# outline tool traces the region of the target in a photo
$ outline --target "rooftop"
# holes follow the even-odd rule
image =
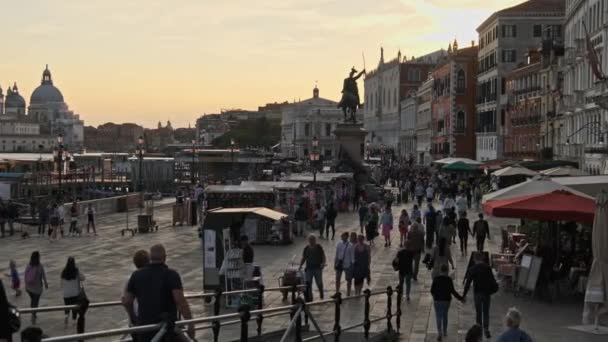
[[[499,17],[525,17],[548,16],[560,17],[565,15],[565,0],[528,0],[530,1],[523,2],[517,5],[503,9],[494,13],[489,17],[477,28],[477,32],[480,32],[495,19]]]

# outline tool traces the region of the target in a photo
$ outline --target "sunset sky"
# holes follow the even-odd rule
[[[377,66],[381,45],[388,60],[394,58],[399,50],[410,58],[445,47],[456,37],[462,47],[477,39],[475,28],[494,11],[522,2],[518,0],[214,0],[115,0],[93,1],[71,0],[2,1],[0,16],[3,40],[0,68],[0,85],[4,90],[15,81],[29,105],[30,92],[39,84],[44,65],[48,63],[55,83],[72,109],[79,113],[88,126],[110,121],[138,123],[148,127],[171,120],[174,126],[186,126],[202,114],[229,108],[255,109],[264,103],[309,98],[317,80],[321,96],[337,101],[342,81],[352,66],[363,68],[362,51],[365,55],[368,71]]]

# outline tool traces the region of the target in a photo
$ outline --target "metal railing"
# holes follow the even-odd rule
[[[389,286],[386,290],[374,292],[368,289],[362,294],[343,298],[339,292],[330,299],[307,303],[300,297],[295,297],[297,286],[292,286],[292,305],[261,309],[262,304],[258,302],[258,309],[253,310],[247,305],[241,305],[235,313],[219,315],[220,305],[218,299],[214,304],[214,316],[182,320],[175,322],[163,322],[155,324],[97,331],[42,339],[41,342],[62,342],[81,341],[105,337],[131,335],[145,333],[155,334],[153,341],[159,341],[168,331],[174,331],[178,334],[185,334],[184,328],[195,324],[195,330],[211,330],[213,334],[213,341],[218,342],[221,326],[240,324],[240,342],[247,342],[249,337],[249,323],[254,316],[257,324],[256,335],[262,336],[262,322],[267,318],[285,315],[290,315],[290,323],[283,335],[281,341],[285,341],[293,333],[296,342],[311,341],[318,339],[325,341],[326,336],[334,335],[334,341],[339,342],[343,332],[357,328],[363,327],[363,333],[366,340],[370,338],[370,329],[372,324],[386,320],[386,333],[399,333],[402,313],[401,309],[403,293],[401,286],[397,286],[396,310],[394,316],[392,311],[394,290]],[[362,322],[345,327],[341,327],[341,306],[344,302],[364,298],[364,316]],[[312,307],[331,304],[335,306],[333,330],[326,332],[322,332],[309,310]],[[387,295],[387,309],[385,315],[370,320],[370,298],[379,295]],[[302,313],[304,317],[306,326],[309,319],[313,324],[318,334],[304,339],[302,337],[304,327],[302,323]],[[224,292],[218,291],[212,294],[203,294],[207,296],[216,296],[216,300],[224,295],[243,293],[243,291],[236,291]],[[396,329],[393,328],[393,316],[395,320]],[[264,290],[253,289],[261,294]],[[120,342],[128,341],[131,339],[124,339]],[[196,326],[198,324],[206,324],[201,326]]]

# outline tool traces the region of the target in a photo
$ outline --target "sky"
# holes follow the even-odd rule
[[[93,1],[71,0],[34,0],[20,1],[0,0],[0,19],[3,39],[0,61],[0,85],[4,90],[15,81],[28,104],[31,92],[39,85],[45,64],[49,64],[55,85],[61,90],[70,108],[81,115],[87,125],[96,125],[108,122],[134,122],[150,128],[170,119],[174,127],[186,127],[203,114],[232,108],[253,109],[270,102],[292,101],[311,97],[314,84],[318,84],[321,97],[338,100],[343,80],[352,66],[362,70],[364,55],[368,71],[378,65],[380,47],[384,47],[386,60],[396,57],[398,49],[409,58],[445,48],[456,38],[461,47],[469,46],[472,40],[477,40],[476,27],[495,11],[522,2],[522,0],[181,0],[115,0]]]

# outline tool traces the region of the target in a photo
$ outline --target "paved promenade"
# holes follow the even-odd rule
[[[121,237],[120,230],[126,226],[126,214],[113,214],[98,218],[98,237],[85,235],[81,238],[65,238],[53,243],[35,234],[25,241],[17,237],[0,239],[0,267],[4,271],[10,259],[14,259],[22,273],[32,251],[40,250],[50,288],[42,294],[41,306],[62,305],[60,273],[68,256],[74,256],[78,266],[87,278],[85,283],[88,296],[92,302],[119,300],[125,283],[133,269],[131,259],[133,251],[163,242],[168,252],[168,265],[180,272],[187,292],[197,292],[202,290],[202,273],[200,241],[195,227],[170,227],[170,207],[156,209],[155,216],[160,225],[158,233]],[[565,326],[579,324],[582,310],[582,298],[561,299],[554,303],[515,297],[512,293],[502,291],[493,298],[491,313],[492,333],[495,338],[502,330],[502,318],[508,307],[516,305],[523,313],[523,327],[538,341],[605,341],[601,337],[588,335],[568,330]],[[401,341],[413,342],[436,341],[436,329],[430,289],[431,283],[430,272],[422,268],[418,283],[413,283],[411,302],[403,302]],[[255,262],[263,267],[263,274],[266,286],[278,286],[277,279],[294,255],[299,260],[306,239],[298,237],[294,244],[287,246],[255,246]],[[397,285],[397,276],[390,264],[398,248],[398,232],[394,231],[392,247],[386,248],[378,241],[372,252],[372,289],[382,289]],[[474,311],[471,292],[466,305],[453,300],[449,318],[448,341],[461,341],[464,333],[474,322]],[[126,315],[120,307],[88,310],[86,331],[115,328],[127,325]],[[54,336],[76,332],[73,324],[64,330],[62,313],[41,313],[37,321],[45,332]],[[342,326],[361,322],[363,315],[363,299],[344,304]],[[329,330],[333,325],[333,304],[311,310],[323,329]],[[339,213],[336,237],[343,231],[358,230],[358,219],[354,213]],[[457,290],[461,292],[465,265],[468,259],[459,256],[459,252],[454,251],[457,273]],[[373,298],[371,310],[372,318],[384,315],[386,308],[386,296],[378,296]],[[271,331],[287,326],[287,317],[276,317],[264,320],[264,331]],[[199,300],[191,300],[192,311],[196,317],[211,315],[211,308]],[[335,287],[333,269],[329,267],[323,273],[327,299]],[[334,257],[336,241],[320,240],[331,263]],[[238,337],[237,325],[222,330],[221,340],[226,341]],[[25,294],[16,299],[12,294],[8,298],[19,307],[29,307],[29,297]],[[268,306],[284,305],[278,293],[267,294],[266,302]],[[492,236],[498,238],[499,225],[506,221],[491,220]],[[210,332],[198,332],[199,340],[210,340]],[[135,224],[137,211],[128,213],[131,227]],[[372,326],[373,331],[385,329],[385,321]],[[402,205],[394,208],[396,221]],[[255,333],[255,322],[251,322],[250,333]],[[474,250],[474,241],[469,240],[469,250]],[[488,248],[495,249],[495,242],[491,241]],[[476,217],[475,212],[470,212],[468,217]],[[30,323],[26,314],[24,324]],[[409,211],[412,204],[406,206]]]

